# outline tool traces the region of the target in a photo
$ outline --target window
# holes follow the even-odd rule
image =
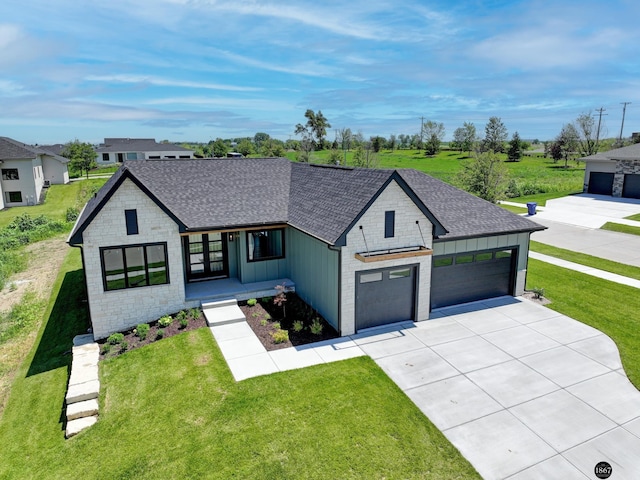
[[[383,276],[382,272],[374,272],[376,273],[362,274],[360,276],[360,283],[368,283],[382,281]]]
[[[19,176],[18,169],[16,168],[10,168],[6,169],[2,169],[2,179],[5,180],[19,180]]]
[[[491,252],[485,252],[481,253],[475,255],[476,262],[490,261],[493,257],[493,253]]]
[[[110,160],[109,155],[109,153],[103,153],[102,156],[102,161],[104,162],[108,162]]]
[[[159,159],[162,158],[158,155],[151,155],[147,158],[152,159]]]
[[[394,237],[395,221],[395,211],[385,211],[385,238],[390,238]]]
[[[22,197],[21,192],[6,192],[6,198],[8,203],[21,203],[22,201]]]
[[[192,158],[188,155],[180,155],[179,158],[182,159],[189,159]]]
[[[127,152],[126,155],[126,159],[129,160],[137,160],[138,158],[137,153],[135,152]]]
[[[169,283],[167,254],[166,253],[166,243],[100,248],[103,273],[103,280],[105,291],[164,284]]]
[[[389,279],[393,279],[410,277],[411,275],[411,270],[412,269],[408,268],[406,269],[391,271],[389,273]]]
[[[502,250],[504,251],[499,251],[495,253],[495,257],[496,259],[507,258],[511,257],[512,253],[512,250]]]
[[[451,266],[453,263],[453,257],[448,256],[450,257],[434,257],[433,261],[433,265],[434,267],[438,267]]]
[[[247,234],[248,261],[256,261],[281,258],[284,258],[284,233],[283,229],[273,229],[275,230],[248,231]]]
[[[126,227],[127,235],[138,235],[138,228],[137,209],[130,209],[125,211],[125,215]]]
[[[473,255],[471,254],[464,254],[460,255],[457,255],[456,258],[455,263],[457,264],[461,264],[472,263],[473,261]]]

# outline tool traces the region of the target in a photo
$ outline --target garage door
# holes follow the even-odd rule
[[[431,284],[431,308],[436,308],[505,295],[511,295],[513,291],[514,276],[517,254],[517,248],[492,251],[485,251],[469,252],[452,255],[434,256],[433,261]]]
[[[402,321],[415,319],[415,314],[417,275],[417,265],[371,270],[356,272],[356,330]]]
[[[598,172],[591,172],[589,179],[588,193],[595,194],[608,195],[612,195],[613,183],[614,177],[614,173]]]
[[[627,174],[624,176],[624,180],[622,196],[626,198],[631,198],[640,199],[640,174]]]

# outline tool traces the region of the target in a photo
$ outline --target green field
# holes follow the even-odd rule
[[[533,201],[545,206],[546,200],[582,191],[584,172],[584,165],[576,166],[575,162],[571,162],[568,169],[564,169],[562,165],[540,155],[524,156],[520,162],[505,162],[511,177],[515,182],[518,188],[523,194],[510,200],[522,203]],[[414,150],[396,150],[392,152],[384,150],[377,154],[378,159],[377,166],[381,168],[411,168],[422,171],[434,177],[456,186],[460,187],[457,175],[469,158],[466,152],[462,154],[454,151],[444,150],[434,157],[426,157],[423,152]],[[330,152],[324,150],[311,153],[311,161],[317,163],[326,163]],[[347,153],[347,165],[353,164],[353,151]],[[287,157],[295,161],[296,152],[288,152]]]

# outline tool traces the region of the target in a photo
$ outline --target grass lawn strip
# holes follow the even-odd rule
[[[445,479],[480,478],[476,471],[372,360],[365,357],[235,382],[208,328],[189,331],[100,363],[100,422],[73,439],[65,440],[61,415],[71,357],[68,353],[74,335],[84,332],[87,326],[86,306],[83,302],[83,281],[79,251],[73,248],[60,271],[38,340],[13,383],[10,397],[0,423],[0,440],[3,446],[0,478],[280,478],[432,478]]]
[[[607,222],[600,229],[635,235],[640,235],[640,227],[631,226],[617,223]]]
[[[640,267],[632,266],[593,256],[564,249],[533,241],[531,241],[530,246],[531,250],[539,253],[544,254],[590,267],[616,274],[635,279],[640,280]]]
[[[504,209],[512,212],[517,214],[528,213],[528,209],[526,208],[500,203],[501,204],[497,205]]]
[[[527,276],[527,288],[540,287],[545,288],[545,296],[552,302],[547,307],[580,321],[601,331],[613,339],[619,349],[625,372],[636,388],[640,387],[640,314],[640,296],[637,289],[553,265],[530,258]]]
[[[625,217],[625,219],[630,220],[636,221],[640,221],[640,212],[639,214],[635,214],[627,217]]]

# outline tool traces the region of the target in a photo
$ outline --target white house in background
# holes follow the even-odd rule
[[[105,165],[134,160],[171,159],[194,159],[194,151],[172,144],[157,143],[153,138],[105,138],[103,143],[96,150],[98,156],[96,160],[98,165]]]
[[[69,182],[69,176],[67,168],[68,159],[55,154],[41,148],[28,145],[6,137],[0,137],[0,209],[7,207],[34,205],[41,202],[43,189],[52,184],[65,184]]]
[[[584,192],[593,194],[608,195],[616,197],[640,199],[640,142],[629,146],[595,154],[581,159],[585,162]]]

